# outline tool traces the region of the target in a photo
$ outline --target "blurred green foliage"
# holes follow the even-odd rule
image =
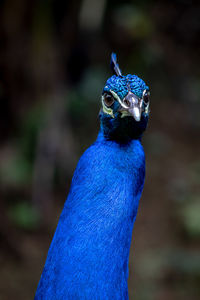
[[[2,161],[0,170],[1,184],[6,186],[13,187],[19,187],[19,186],[23,187],[31,182],[31,165],[29,161],[24,158],[21,153],[17,153],[13,154],[12,152],[11,156],[6,159],[6,160]]]
[[[181,209],[180,213],[182,222],[187,234],[193,238],[195,238],[199,239],[200,235],[200,220],[199,222],[200,216],[199,217],[200,211],[200,197],[198,196],[196,196],[196,197],[192,195],[190,199],[189,197],[187,200],[187,203],[182,206]]]
[[[28,203],[24,202],[19,202],[19,203],[12,205],[9,210],[8,213],[9,218],[13,221],[16,226],[22,229],[27,230],[33,230],[38,229],[39,225],[39,216],[37,211],[31,206]]]

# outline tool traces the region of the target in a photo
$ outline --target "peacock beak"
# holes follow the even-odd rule
[[[121,107],[122,117],[124,117],[130,115],[134,117],[135,121],[139,122],[141,119],[142,107],[142,103],[141,99],[139,99],[136,95],[129,91],[125,98],[123,100],[121,104],[122,108]]]

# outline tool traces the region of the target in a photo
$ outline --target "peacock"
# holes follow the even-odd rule
[[[121,300],[128,299],[128,263],[133,225],[136,218],[139,202],[143,188],[145,175],[145,157],[141,141],[141,137],[147,126],[149,115],[149,88],[142,79],[135,75],[122,75],[117,60],[116,53],[111,53],[111,65],[114,75],[108,79],[103,89],[101,100],[102,107],[99,114],[100,122],[100,129],[96,141],[84,152],[79,161],[73,176],[69,193],[62,212],[51,244],[43,271],[36,292],[35,299],[50,300],[74,299],[97,300]]]

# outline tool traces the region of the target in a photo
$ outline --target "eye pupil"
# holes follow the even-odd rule
[[[148,91],[144,91],[143,98],[144,103],[147,104],[149,103],[150,97],[150,92]]]
[[[144,102],[147,103],[149,102],[149,98],[148,95],[145,95],[144,98]]]
[[[105,105],[109,107],[110,106],[114,103],[114,99],[112,95],[108,94],[107,93],[104,97],[104,103],[107,104]]]

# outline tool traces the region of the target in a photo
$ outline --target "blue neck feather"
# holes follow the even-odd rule
[[[128,140],[122,142],[114,139],[115,133],[107,135],[106,126],[101,125],[101,129],[96,142],[87,149],[80,159],[74,174],[69,194],[59,221],[52,243],[50,247],[45,265],[36,294],[35,299],[88,299],[118,300],[128,299],[128,289],[127,285],[128,271],[128,262],[132,231],[144,182],[145,170],[145,161],[143,149],[139,140],[127,135]],[[102,123],[108,122],[103,118]]]

